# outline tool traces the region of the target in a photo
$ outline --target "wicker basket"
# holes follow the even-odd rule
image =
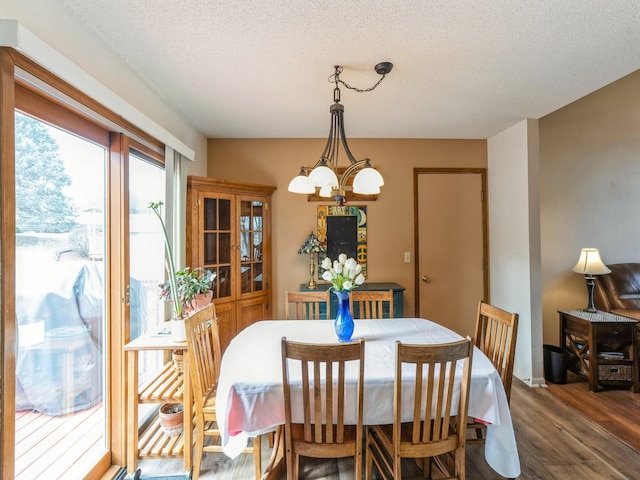
[[[598,379],[602,381],[633,381],[633,370],[631,365],[598,365]]]
[[[173,366],[175,371],[179,373],[183,373],[183,350],[174,350],[172,353]]]

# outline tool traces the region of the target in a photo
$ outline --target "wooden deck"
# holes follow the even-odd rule
[[[104,415],[102,403],[92,408],[60,416],[53,416],[31,411],[16,412],[15,463],[15,480],[84,478],[86,473],[105,452]]]

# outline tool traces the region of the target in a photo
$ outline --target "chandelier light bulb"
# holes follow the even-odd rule
[[[335,172],[332,169],[325,165],[320,165],[312,170],[308,178],[310,183],[315,186],[320,188],[325,187],[338,187],[338,179]]]
[[[363,194],[376,194],[380,192],[380,187],[384,185],[384,181],[382,175],[372,167],[368,166],[360,170],[356,175],[353,182],[353,189],[354,193]]]
[[[380,187],[370,186],[366,188],[362,188],[358,189],[354,186],[353,191],[354,193],[364,195],[376,195],[380,193]]]
[[[309,178],[302,169],[299,174],[291,180],[288,186],[288,191],[294,193],[307,194],[311,194],[315,193],[315,188],[313,184],[309,181]]]
[[[332,197],[331,192],[332,194],[332,187],[328,186],[324,186],[326,187],[321,187],[319,191],[319,196],[325,198],[330,198]]]

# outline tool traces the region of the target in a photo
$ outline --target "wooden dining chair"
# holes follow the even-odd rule
[[[394,318],[394,305],[393,290],[385,291],[371,291],[353,290],[350,295],[351,309],[355,318],[362,319],[371,319]]]
[[[285,450],[288,480],[299,479],[299,456],[318,458],[335,458],[354,457],[356,479],[360,479],[362,474],[364,357],[365,345],[364,338],[356,342],[341,344],[313,344],[288,341],[283,337],[281,341],[285,415]],[[349,404],[346,398],[348,389],[355,387],[356,425],[345,425],[345,410]],[[347,385],[345,377],[347,362],[357,362],[358,370],[357,385]],[[291,371],[301,371],[301,385],[291,383]],[[303,416],[302,423],[293,422],[293,412],[299,412]],[[293,389],[302,390],[301,396],[292,396]]]
[[[285,319],[314,320],[327,319],[330,315],[329,311],[330,307],[330,290],[319,290],[321,291],[289,292],[285,292]]]
[[[195,436],[193,471],[192,480],[198,480],[199,476],[203,452],[223,452],[220,443],[220,433],[217,427],[216,406],[216,390],[221,364],[221,355],[215,306],[212,302],[206,307],[196,312],[185,320],[185,326],[189,359],[188,368],[191,381],[194,400]],[[253,444],[245,449],[242,453],[253,453],[256,479],[261,478],[261,439],[259,435],[253,439]],[[205,445],[205,437],[211,437],[213,441]],[[186,429],[189,423],[185,422]]]
[[[414,458],[422,468],[425,477],[431,478],[432,464],[436,465],[447,478],[461,480],[465,479],[465,447],[466,427],[473,352],[472,338],[468,337],[464,340],[445,344],[413,345],[396,342],[396,368],[394,384],[393,425],[369,425],[367,432],[367,445],[365,479],[371,479],[374,465],[383,479],[402,479],[401,463],[403,458]],[[406,406],[410,406],[411,421],[402,422],[403,403],[406,415]],[[411,385],[402,377],[410,371],[415,374],[415,381]]]
[[[513,373],[519,315],[492,305],[481,300],[479,301],[474,340],[476,346],[491,360],[499,374],[503,384],[508,402],[510,402],[510,397]],[[469,418],[468,423],[468,430],[476,433],[466,440],[468,444],[484,443],[486,435],[486,425],[476,420]]]

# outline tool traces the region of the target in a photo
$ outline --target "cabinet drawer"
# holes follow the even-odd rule
[[[633,369],[631,365],[598,365],[598,381],[633,381]]]
[[[633,324],[605,324],[596,326],[597,331],[596,335],[599,343],[612,342],[612,343],[619,342],[631,342],[633,334]]]

